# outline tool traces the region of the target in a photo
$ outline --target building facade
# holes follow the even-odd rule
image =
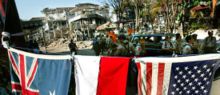
[[[100,6],[95,4],[87,3],[80,3],[82,4],[77,4],[74,9],[70,11],[71,16],[69,16],[68,22],[69,22],[71,30],[77,30],[78,33],[75,34],[83,36],[90,38],[92,38],[96,28],[97,27],[102,24],[106,23],[109,19],[109,6],[107,5]]]
[[[39,28],[43,27],[44,23],[45,22],[43,22],[45,18],[43,17],[34,17],[29,20],[27,22],[26,20],[24,21],[22,21],[22,28],[25,35],[25,37],[26,41],[35,39],[36,40],[37,40],[41,37],[36,35],[39,34]]]
[[[45,22],[44,29],[44,30],[49,31],[53,31],[51,32],[65,28],[69,28],[69,30],[74,32],[78,31],[80,33],[74,33],[76,34],[80,34],[80,36],[92,38],[90,37],[93,37],[93,33],[95,32],[96,27],[108,21],[109,19],[109,6],[107,5],[100,6],[100,5],[88,3],[81,3],[79,4],[78,4],[73,7],[52,8],[46,8],[42,10],[42,14],[43,13],[45,17],[44,24]]]

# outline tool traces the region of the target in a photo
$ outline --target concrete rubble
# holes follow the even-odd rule
[[[69,49],[68,45],[70,42],[70,40],[61,38],[57,40],[52,42],[52,43],[47,46],[48,53],[49,52],[62,52],[69,51]],[[78,50],[85,49],[92,49],[92,41],[75,41],[75,42],[77,46]]]

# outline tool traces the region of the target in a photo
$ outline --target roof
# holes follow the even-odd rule
[[[97,27],[96,30],[102,30],[109,29],[113,29],[117,27],[115,23],[109,22],[107,22]]]
[[[33,17],[29,20],[32,21],[44,20],[45,17]]]
[[[74,12],[81,11],[87,9],[93,9],[98,10],[100,8],[97,7],[93,7],[83,6],[81,7],[75,7],[75,8],[70,10],[70,12]]]
[[[75,7],[86,6],[98,6],[100,5],[89,3],[81,3],[74,6],[77,6]]]
[[[70,22],[75,21],[76,21],[83,19],[88,19],[93,18],[106,19],[104,17],[98,14],[84,14],[77,16],[71,19]]]
[[[56,12],[65,10],[68,11],[75,8],[76,7],[58,7],[56,8],[45,8],[41,11],[43,12],[47,12],[56,11]]]

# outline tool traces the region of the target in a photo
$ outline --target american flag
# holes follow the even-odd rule
[[[168,58],[141,58],[135,59],[136,64],[137,62],[138,72],[138,94],[141,95],[209,95],[213,78],[215,72],[220,62],[220,55],[211,54],[211,55],[192,56],[190,57]]]

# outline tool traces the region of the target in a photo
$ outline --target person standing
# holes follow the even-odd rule
[[[100,52],[102,55],[105,54],[106,48],[106,37],[105,39],[104,35],[101,35],[99,42],[99,44],[100,48],[99,46]]]
[[[197,34],[193,34],[192,37],[193,41],[192,46],[193,54],[199,54],[199,49],[200,47],[199,42],[197,38]]]
[[[32,38],[31,38],[28,43],[28,48],[30,49],[34,49],[34,42]]]
[[[192,36],[188,36],[185,38],[186,42],[183,46],[182,54],[184,55],[191,54],[193,53],[192,46],[193,41]]]
[[[179,34],[180,33],[176,34],[176,39],[174,43],[174,46],[176,54],[182,54],[182,51],[183,43],[181,35]]]
[[[40,53],[40,49],[37,41],[35,39],[33,42],[33,48],[34,46],[33,51],[35,53]]]
[[[136,47],[135,48],[135,56],[140,57],[141,55],[142,48],[140,43],[137,43]]]
[[[125,35],[119,35],[118,37],[118,41],[116,50],[114,54],[116,56],[127,56],[128,55],[128,51],[126,50],[125,45],[126,45],[128,41],[126,41],[126,39]]]
[[[206,37],[204,41],[204,45],[203,49],[204,53],[216,53],[217,52],[216,49],[216,39],[217,38],[213,37],[213,31],[209,31],[208,33],[208,37]]]
[[[94,38],[92,43],[94,52],[95,52],[95,54],[97,57],[100,53],[99,44],[99,40],[101,40],[97,38],[100,38],[98,36]]]
[[[166,55],[171,55],[172,54],[174,49],[173,45],[171,41],[171,36],[167,35],[165,38],[165,40],[162,44],[162,50],[165,56]]]
[[[106,48],[109,49],[110,48],[112,43],[111,38],[109,35],[105,35],[107,36],[105,40],[107,42],[105,42],[106,44]]]
[[[68,46],[69,46],[69,47],[71,54],[75,54],[76,56],[77,52],[77,48],[76,43],[73,42],[73,40],[71,40]]]

